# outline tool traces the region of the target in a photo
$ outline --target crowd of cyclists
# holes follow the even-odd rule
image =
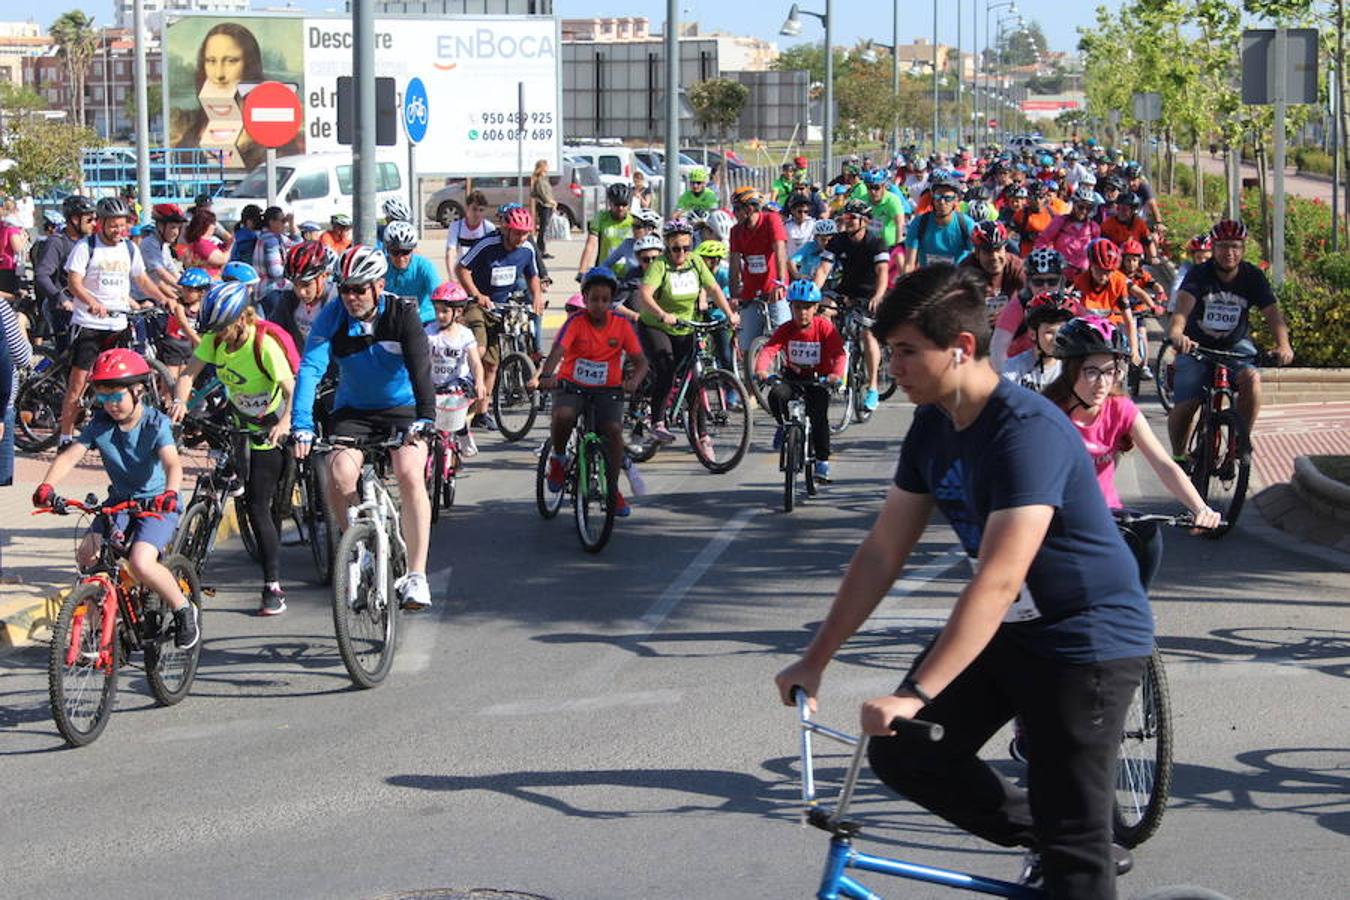
[[[431,522],[426,445],[452,395],[469,409],[456,434],[465,457],[477,453],[476,436],[496,429],[490,403],[498,370],[500,313],[507,303],[526,303],[533,323],[537,388],[552,392],[547,489],[563,490],[567,440],[583,405],[590,405],[610,456],[610,479],[625,468],[625,395],[647,391],[652,440],[674,441],[665,401],[702,319],[723,324],[715,344],[721,364],[764,383],[778,448],[788,402],[801,396],[811,417],[816,479],[830,480],[829,404],[847,369],[838,317],[851,308],[865,313],[863,408],[878,408],[883,368],[913,402],[946,410],[916,414],[890,497],[808,659],[779,678],[780,687],[816,689],[824,665],[888,575],[893,578],[928,517],[912,497],[932,493],[981,569],[1027,582],[1007,621],[1033,623],[1051,610],[1073,619],[1095,613],[1049,584],[1047,570],[1080,562],[1041,562],[1034,544],[1008,536],[996,564],[982,542],[1017,479],[1042,504],[1085,489],[1013,471],[1022,464],[1086,473],[1105,510],[1124,507],[1113,478],[1120,455],[1136,448],[1201,529],[1220,521],[1187,478],[1186,443],[1209,364],[1185,354],[1194,346],[1239,351],[1240,411],[1250,428],[1260,408],[1260,384],[1248,322],[1253,307],[1266,318],[1281,365],[1293,358],[1287,331],[1263,272],[1244,260],[1246,228],[1228,219],[1186,243],[1187,258],[1171,284],[1157,200],[1137,164],[1090,142],[1047,151],[930,153],[907,147],[886,164],[850,156],[825,184],[811,182],[805,157],[788,162],[769,193],[742,185],[722,202],[701,168],[667,216],[629,184],[611,184],[587,231],[566,318],[546,353],[542,326],[548,273],[532,208],[510,203],[491,215],[482,193],[472,192],[445,242],[446,279],[424,254],[407,204],[388,200],[374,245],[353,244],[350,217],[298,224],[280,208],[246,207],[234,230],[223,229],[202,197],[190,212],[164,202],[138,227],[125,200],[71,195],[46,220],[31,257],[40,329],[70,364],[56,456],[32,499],[37,507],[61,506],[57,486],[91,447],[99,450],[113,500],[138,499],[161,516],[139,521],[130,566],[176,610],[180,647],[197,641],[197,623],[157,556],[174,536],[183,472],[176,445],[204,380],[218,378],[225,398],[216,413],[245,435],[250,459],[239,480],[260,550],[260,615],[286,610],[274,500],[320,436],[366,439],[393,433],[407,438],[390,456],[400,495],[408,566],[395,588],[403,609],[425,609],[434,602],[426,571]],[[892,701],[864,709],[866,727],[884,735],[884,713],[917,713],[988,649],[974,646],[976,629],[940,643]],[[1145,323],[1155,317],[1178,352],[1167,450],[1122,388],[1131,366],[1149,378]],[[1063,446],[1035,462],[1037,435],[1012,439],[989,422],[966,420],[972,398],[1000,404],[1000,421],[1046,418],[1031,394],[1040,393],[1061,418],[1039,435],[1087,448],[1084,470]],[[884,779],[931,808],[1001,843],[1029,837],[979,822],[923,786],[934,773],[873,756]],[[327,505],[341,529],[364,462],[358,450],[337,447],[325,456]],[[1103,897],[1099,867],[1077,881],[1062,866],[1088,851],[1037,835],[1054,878]],[[1065,664],[1113,661],[1049,627],[1033,625],[1034,643]],[[985,472],[970,455],[968,428],[992,442],[1012,440],[1003,469]],[[1143,619],[1113,637],[1113,648],[1133,660],[1149,640]],[[0,305],[10,357],[19,360],[28,337],[9,303]],[[1138,585],[1156,572],[1161,547],[1156,532],[1141,536]],[[158,330],[142,334],[128,316],[145,308],[164,311]],[[1110,555],[1118,551],[1093,511],[1080,523]],[[172,383],[156,385],[140,348],[148,342]],[[129,524],[97,522],[79,555],[92,559],[107,528]],[[1115,586],[1101,594],[1135,610],[1137,588]],[[962,477],[985,485],[976,509],[963,500]],[[1011,522],[1053,542],[1038,514]],[[1138,681],[1133,667],[1114,666],[1112,685]],[[1085,757],[1058,760],[1086,784]],[[613,483],[614,512],[626,517],[631,503]],[[1103,564],[1103,584],[1116,578],[1119,559]],[[1029,691],[1049,673],[1016,676]],[[986,671],[1005,671],[1003,645]],[[883,552],[875,542],[909,536]],[[753,403],[748,390],[728,402]]]

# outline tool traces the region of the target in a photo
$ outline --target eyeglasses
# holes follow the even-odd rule
[[[128,393],[125,389],[120,391],[106,393],[98,392],[94,393],[94,398],[97,404],[119,403],[124,400]]]
[[[1084,366],[1081,370],[1082,376],[1090,381],[1115,381],[1119,376],[1121,371],[1119,367],[1113,366],[1102,368],[1094,366]]]
[[[686,244],[681,244],[677,245],[669,245],[667,248],[667,252],[673,254],[681,254],[690,252],[692,249],[692,245]]]
[[[1236,252],[1240,252],[1244,250],[1245,246],[1243,242],[1235,241],[1222,241],[1213,243],[1213,251]]]

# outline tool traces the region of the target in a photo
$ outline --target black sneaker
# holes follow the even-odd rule
[[[264,587],[261,592],[261,602],[258,614],[262,616],[274,616],[282,614],[286,609],[285,596],[284,591],[279,588]]]
[[[474,427],[489,431],[494,431],[499,429],[494,417],[489,413],[486,412],[479,415],[474,423]]]
[[[1027,851],[1023,861],[1023,867],[1017,883],[1025,886],[1036,887],[1043,886],[1044,880],[1042,865],[1040,855],[1035,851]],[[1121,877],[1133,869],[1133,859],[1131,851],[1122,845],[1114,843],[1111,846],[1111,855],[1115,870],[1116,877]]]
[[[179,649],[189,649],[196,645],[199,639],[199,632],[196,607],[190,602],[174,612],[175,632],[174,645]]]

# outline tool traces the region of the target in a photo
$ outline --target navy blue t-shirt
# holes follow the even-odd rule
[[[1269,281],[1259,268],[1245,261],[1241,263],[1233,280],[1227,283],[1220,281],[1212,259],[1189,269],[1180,289],[1191,294],[1197,300],[1185,325],[1184,334],[1205,348],[1228,349],[1248,336],[1250,308],[1263,309],[1276,302]]]
[[[504,244],[501,232],[495,232],[477,242],[461,259],[459,264],[470,270],[475,285],[479,292],[487,296],[496,304],[505,303],[512,292],[527,289],[529,279],[538,276],[537,261],[533,247],[527,240],[513,250],[508,250]]]
[[[1004,624],[1001,630],[1038,656],[1079,663],[1148,656],[1153,646],[1152,616],[1136,562],[1123,540],[1106,505],[1083,441],[1063,412],[1040,395],[1003,379],[976,420],[960,432],[936,405],[919,406],[902,449],[894,481],[898,488],[912,493],[931,494],[970,557],[977,558],[987,517],[998,510],[1033,505],[1051,505],[1055,512],[1042,545],[1029,568],[1026,584],[1040,618]]]

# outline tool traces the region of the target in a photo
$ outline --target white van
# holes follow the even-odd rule
[[[663,173],[656,172],[641,161],[633,150],[616,141],[606,139],[597,143],[581,144],[564,143],[563,150],[565,156],[583,161],[596,167],[604,184],[626,183],[631,185],[634,171],[643,171],[647,184],[658,196],[664,181]]]
[[[336,213],[352,214],[354,169],[351,153],[333,151],[280,157],[276,161],[277,204],[293,214],[296,224],[311,220],[326,227],[329,218]],[[213,201],[212,209],[222,223],[231,224],[237,221],[244,206],[251,204],[267,207],[266,166],[260,165],[251,171],[239,182]],[[398,197],[407,200],[408,195],[405,169],[397,161],[380,159],[376,164],[376,217],[382,217],[379,209],[388,198]]]

